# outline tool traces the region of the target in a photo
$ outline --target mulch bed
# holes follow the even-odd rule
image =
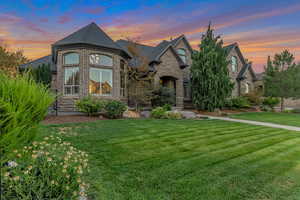
[[[86,122],[90,122],[100,120],[105,120],[107,119],[101,116],[90,117],[81,115],[63,115],[61,116],[47,116],[42,122],[42,124],[46,124],[44,125],[51,124],[58,124],[71,123]]]
[[[222,116],[230,114],[237,114],[247,112],[259,112],[258,110],[253,108],[248,108],[250,109],[242,109],[238,110],[240,109],[234,110],[226,109],[222,110],[219,112],[211,112],[205,111],[199,110],[201,111],[194,110],[194,112],[205,115],[216,116]]]

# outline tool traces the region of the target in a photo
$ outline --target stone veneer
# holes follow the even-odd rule
[[[84,48],[71,48],[59,50],[57,60],[57,66],[56,83],[55,82],[52,84],[56,84],[58,92],[59,97],[58,100],[58,107],[59,111],[75,111],[75,104],[74,106],[75,101],[85,96],[89,95],[89,69],[91,65],[89,63],[89,55],[93,53],[107,55],[113,58],[113,67],[101,66],[97,66],[93,65],[92,67],[107,69],[113,69],[113,87],[112,96],[94,96],[102,99],[112,99],[121,100],[127,102],[126,98],[120,96],[120,60],[124,60],[126,64],[126,60],[116,53],[112,51],[102,49],[98,49],[88,48]],[[79,53],[80,57],[79,69],[80,77],[80,88],[79,95],[73,96],[65,96],[63,92],[64,84],[64,68],[66,67],[79,66],[77,65],[69,65],[63,66],[63,55],[67,53],[71,53],[72,52]]]
[[[180,67],[179,63],[171,49],[170,48],[160,57],[161,63],[155,67],[157,71],[157,72],[154,78],[154,81],[157,87],[160,83],[160,78],[164,77],[165,76],[172,77],[176,79],[176,107],[181,108],[183,108],[183,76],[182,69],[180,69]]]
[[[234,84],[234,88],[232,92],[232,96],[235,97],[245,94],[245,84],[248,83],[249,83],[250,89],[249,87],[249,91],[253,91],[255,87],[254,84],[253,76],[251,74],[249,70],[247,70],[246,75],[246,79],[241,81],[240,82],[236,80],[240,71],[243,67],[244,65],[236,50],[234,49],[230,51],[227,57],[227,58],[230,63],[228,66],[229,74],[229,75],[231,79]],[[233,72],[232,69],[231,64],[231,60],[232,56],[234,56],[237,58],[237,62],[238,64],[236,72]]]

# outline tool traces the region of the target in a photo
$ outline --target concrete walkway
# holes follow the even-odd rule
[[[299,131],[300,133],[300,127],[291,126],[275,124],[274,123],[262,122],[248,120],[236,119],[225,117],[218,117],[206,115],[199,115],[197,116],[204,117],[208,117],[210,119],[215,119],[227,121],[238,122],[243,123],[256,125],[269,127],[276,128],[287,129],[285,130]]]

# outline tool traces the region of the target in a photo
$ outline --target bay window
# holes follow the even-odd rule
[[[89,60],[90,64],[94,65],[109,66],[113,66],[113,61],[112,57],[106,55],[98,54],[92,54],[89,56]]]
[[[64,94],[67,95],[78,95],[79,93],[79,85],[80,80],[79,73],[79,67],[65,67],[64,70]]]
[[[91,67],[90,69],[89,76],[89,93],[93,95],[107,96],[111,96],[112,94],[113,83],[112,76],[112,71],[111,69],[107,69],[95,68]]]
[[[75,65],[79,64],[79,54],[77,53],[66,53],[68,54],[64,54],[63,59],[63,64],[66,65]]]

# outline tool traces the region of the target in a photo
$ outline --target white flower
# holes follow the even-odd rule
[[[9,167],[17,167],[19,165],[14,161],[9,161],[8,164]]]
[[[14,182],[15,181],[17,181],[21,178],[18,176],[17,176],[13,177]]]

